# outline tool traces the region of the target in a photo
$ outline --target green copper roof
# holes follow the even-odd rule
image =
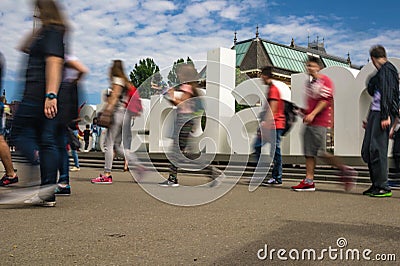
[[[243,43],[237,44],[235,45],[236,55],[236,66],[240,66],[251,44],[251,42],[247,42]]]
[[[293,49],[286,47],[270,43],[263,41],[263,44],[271,60],[274,67],[285,69],[295,72],[305,72],[305,63],[307,60],[307,53],[305,52],[297,51]]]
[[[326,67],[335,66],[340,66],[349,67],[349,65],[345,63],[336,61],[330,59],[324,58],[322,56],[322,60],[326,66]]]

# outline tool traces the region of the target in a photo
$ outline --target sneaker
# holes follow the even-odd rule
[[[282,182],[277,181],[275,178],[271,178],[265,182],[262,182],[262,185],[265,186],[271,186],[282,185]]]
[[[375,189],[375,187],[373,186],[369,186],[371,187],[364,191],[363,192],[362,194],[365,195],[370,196],[371,194]]]
[[[91,183],[94,184],[112,184],[112,176],[110,175],[111,176],[106,176],[102,174],[100,174],[100,176],[91,180]]]
[[[18,177],[16,174],[15,177],[11,178],[5,174],[4,175],[0,180],[0,186],[5,186],[15,183],[19,182],[18,181]]]
[[[303,180],[296,186],[292,186],[291,189],[295,191],[315,191],[315,187],[314,182],[310,184],[306,183],[305,180]]]
[[[71,168],[70,171],[75,172],[76,171],[80,171],[80,168],[75,166]]]
[[[25,205],[26,204],[37,206],[50,207],[54,207],[56,205],[56,201],[47,201],[42,199],[37,195],[36,195],[31,198],[24,201]]]
[[[374,197],[391,197],[392,195],[392,194],[391,190],[385,189],[375,188],[370,194],[369,196]]]
[[[340,172],[341,180],[344,185],[344,186],[345,191],[349,191],[355,186],[356,180],[357,175],[358,177],[358,172],[353,168],[348,166],[344,166],[343,170]]]
[[[55,195],[58,196],[70,196],[71,192],[71,190],[70,185],[64,186],[62,186],[58,185],[55,190]]]
[[[160,186],[165,187],[177,187],[179,186],[178,179],[175,177],[171,175],[170,175],[168,179],[163,182],[159,183]]]

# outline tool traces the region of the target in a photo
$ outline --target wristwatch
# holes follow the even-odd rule
[[[46,95],[45,93],[45,98],[53,99],[57,99],[57,94],[53,93],[47,93]]]

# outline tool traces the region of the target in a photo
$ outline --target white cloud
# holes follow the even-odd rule
[[[143,3],[142,7],[143,6],[146,9],[153,11],[159,12],[163,12],[168,11],[175,10],[176,7],[175,7],[174,3],[173,3],[169,1],[150,1]]]
[[[206,51],[219,47],[231,47],[233,43],[233,31],[237,30],[238,41],[255,37],[255,24],[259,24],[260,37],[279,43],[288,44],[293,36],[296,43],[303,46],[307,45],[307,34],[313,40],[317,36],[324,37],[328,53],[343,57],[349,52],[354,63],[365,64],[370,46],[379,42],[387,48],[389,56],[400,57],[400,31],[395,29],[380,31],[352,32],[340,17],[333,15],[328,17],[306,16],[276,16],[268,10],[272,6],[276,6],[278,2],[259,0],[235,1],[229,0],[191,1],[101,0],[61,0],[72,25],[70,48],[91,70],[85,81],[85,88],[90,93],[98,93],[108,85],[108,70],[111,60],[117,58],[125,60],[127,73],[141,59],[151,56],[161,69],[171,66],[175,60],[189,56],[194,60],[206,60]],[[26,33],[32,30],[32,8],[30,0],[0,0],[0,28],[2,35],[0,50],[5,56],[7,61],[7,81],[15,80],[21,64],[22,55],[15,48]]]
[[[221,11],[221,17],[226,18],[233,20],[236,19],[240,19],[239,17],[241,10],[239,7],[234,6],[230,6]]]

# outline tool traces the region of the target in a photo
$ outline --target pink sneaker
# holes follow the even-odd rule
[[[91,183],[94,184],[112,184],[112,176],[110,175],[111,176],[106,176],[102,174],[100,174],[100,176],[91,180]]]
[[[303,180],[296,186],[291,186],[292,190],[297,191],[315,191],[315,187],[314,182],[310,184],[306,183],[305,180]]]
[[[343,183],[345,191],[349,191],[355,186],[356,180],[357,175],[358,177],[358,172],[354,169],[353,168],[348,166],[344,166],[344,168],[340,171],[341,180]]]

